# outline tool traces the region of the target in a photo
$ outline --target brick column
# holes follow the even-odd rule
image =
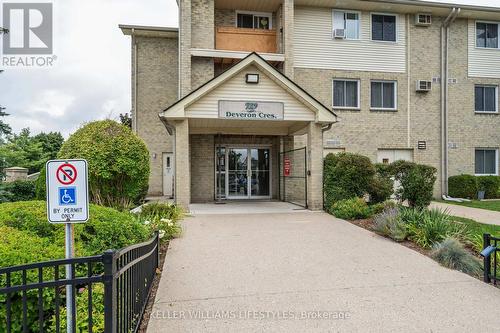
[[[191,175],[190,164],[189,135],[189,128],[188,119],[175,122],[175,202],[187,211],[189,210],[189,206],[191,199],[191,186],[190,179]]]
[[[308,208],[311,210],[323,210],[323,190],[322,192],[323,184],[323,157],[322,126],[312,121],[309,125],[307,138],[308,146],[307,152],[308,156],[308,169],[310,173],[308,176],[307,190],[308,198]]]
[[[191,89],[191,56],[190,52],[191,46],[191,32],[192,28],[191,23],[191,0],[179,0],[179,41],[179,99],[190,93]]]
[[[294,25],[294,0],[283,0],[283,4],[284,38],[284,51],[285,57],[284,70],[284,74],[289,78],[293,80],[294,78],[293,47]]]

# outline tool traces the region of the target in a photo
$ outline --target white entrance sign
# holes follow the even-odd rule
[[[54,223],[76,223],[85,222],[89,219],[88,172],[87,161],[83,160],[52,160],[47,162],[46,167],[47,214],[49,222]]]
[[[281,102],[269,102],[247,101],[237,101],[219,100],[219,118],[246,120],[284,120],[284,104]]]

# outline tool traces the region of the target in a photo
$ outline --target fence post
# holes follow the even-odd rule
[[[106,333],[116,333],[116,320],[117,322],[116,313],[117,292],[115,275],[116,269],[115,250],[108,250],[103,253],[104,273],[103,277],[104,281],[104,329]]]
[[[159,268],[160,264],[160,241],[159,234],[158,230],[155,234],[156,242],[157,243],[156,246],[156,268]]]
[[[484,273],[483,282],[490,283],[491,281],[490,277],[491,263],[491,257],[490,255],[483,257]],[[483,235],[483,249],[487,248],[490,244],[490,241],[491,235],[486,233],[484,234]]]

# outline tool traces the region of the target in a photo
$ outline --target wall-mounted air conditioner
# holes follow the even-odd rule
[[[420,13],[415,15],[415,24],[419,26],[430,26],[432,23],[432,15],[430,14]]]
[[[333,32],[333,37],[336,39],[345,39],[346,37],[346,30],[344,29],[334,29]]]
[[[432,87],[432,81],[422,80],[417,80],[416,85],[416,91],[421,92],[426,92],[431,91]]]

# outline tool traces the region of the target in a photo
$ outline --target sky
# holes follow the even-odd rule
[[[130,112],[131,104],[131,90],[130,37],[122,34],[117,24],[125,24],[178,27],[177,5],[175,0],[53,0],[54,8],[54,53],[57,57],[54,67],[45,69],[6,69],[0,76],[0,105],[6,107],[10,116],[5,119],[16,132],[28,126],[33,133],[59,131],[66,137],[77,129],[82,123],[105,118],[117,119],[120,113]],[[500,0],[441,0],[441,2],[495,6],[500,7]],[[20,0],[10,0],[4,2],[17,2]],[[38,2],[33,0],[25,2]]]

